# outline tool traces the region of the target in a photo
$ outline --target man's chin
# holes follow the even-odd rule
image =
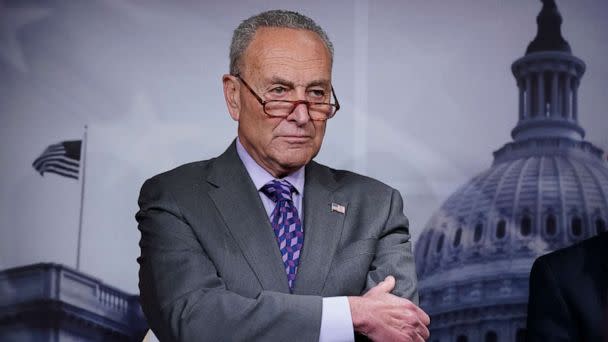
[[[305,165],[309,162],[309,159],[294,159],[292,158],[287,160],[283,160],[280,165],[284,168],[284,169],[293,171],[296,170]]]
[[[291,154],[280,159],[280,166],[287,170],[294,171],[306,165],[315,156],[308,153],[300,155],[296,153],[291,153]]]
[[[317,154],[319,150],[310,144],[306,145],[290,144],[282,144],[281,149],[276,155],[275,153],[276,159],[283,168],[291,170],[296,170],[305,165],[313,159]]]

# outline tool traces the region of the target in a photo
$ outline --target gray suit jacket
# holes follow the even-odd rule
[[[142,308],[151,328],[161,341],[255,341],[318,341],[321,321],[322,297],[361,295],[389,275],[394,275],[397,281],[394,294],[417,302],[416,279],[407,220],[403,213],[402,198],[397,191],[378,181],[346,171],[334,170],[314,162],[307,164],[303,204],[304,242],[294,292],[290,294],[282,260],[275,237],[259,195],[237,153],[234,141],[225,153],[214,159],[190,163],[148,179],[142,186],[139,198],[140,209],[136,216],[141,234],[139,284]],[[345,214],[330,209],[333,202],[347,207]]]

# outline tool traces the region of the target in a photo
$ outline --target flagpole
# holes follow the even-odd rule
[[[77,246],[76,269],[80,271],[80,257],[81,251],[82,233],[83,211],[84,194],[85,186],[86,159],[87,143],[87,124],[83,127],[85,128],[83,142],[81,150],[82,170],[81,174],[82,174],[81,186],[80,207],[79,220],[78,235]]]

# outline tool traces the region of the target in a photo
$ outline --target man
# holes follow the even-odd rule
[[[608,341],[608,231],[569,247],[548,254],[537,259],[532,268],[530,280],[530,291],[528,307],[527,327],[528,341]]]
[[[331,84],[333,47],[324,31],[309,18],[294,12],[269,11],[247,19],[235,30],[230,51],[230,74],[222,76],[227,109],[238,125],[238,137],[222,155],[210,160],[187,164],[147,180],[142,187],[139,200],[140,210],[136,215],[141,233],[140,286],[142,307],[152,329],[161,341],[327,341],[352,340],[355,334],[377,340],[424,341],[428,336],[429,317],[413,303],[417,301],[416,281],[407,220],[403,213],[402,199],[397,191],[377,181],[345,171],[334,170],[311,161],[320,149],[327,121],[340,108]]]

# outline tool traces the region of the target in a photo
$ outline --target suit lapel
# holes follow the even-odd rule
[[[306,167],[303,209],[304,215],[303,225],[304,229],[304,243],[296,277],[294,293],[299,294],[309,294],[320,295],[323,288],[335,253],[341,236],[345,214],[331,210],[332,202],[347,207],[347,202],[335,191],[337,186],[332,174],[328,170],[313,162]]]
[[[258,193],[236,151],[235,142],[233,142],[226,152],[216,159],[207,181],[217,187],[208,193],[250,266],[256,275],[263,289],[273,291],[288,293],[289,289],[284,267],[273,231]]]

